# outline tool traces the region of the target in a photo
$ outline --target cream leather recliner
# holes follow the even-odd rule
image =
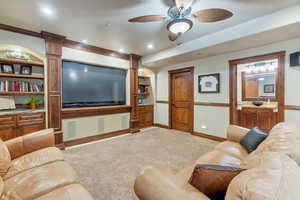
[[[255,173],[259,172],[269,174],[275,173],[273,178],[266,177],[266,181],[280,180],[280,176],[284,176],[288,169],[294,169],[285,180],[289,182],[280,183],[281,184],[295,184],[300,178],[300,169],[295,167],[296,162],[293,160],[300,160],[300,148],[296,147],[300,142],[300,132],[292,125],[285,123],[281,123],[274,127],[267,138],[256,151],[249,154],[239,143],[249,130],[238,126],[230,125],[227,132],[227,141],[223,142],[216,146],[214,150],[200,157],[194,164],[183,169],[176,173],[162,168],[153,166],[145,168],[136,179],[134,187],[135,192],[139,199],[144,200],[210,200],[208,197],[189,184],[189,180],[196,164],[208,164],[239,167],[251,170],[250,172],[244,172],[237,176],[233,184],[230,188],[230,192],[225,200],[256,200],[265,199],[260,195],[264,192],[257,194],[261,198],[250,198],[242,195],[248,195],[242,187],[246,187],[248,179],[255,178],[259,184],[259,180]],[[262,164],[261,158],[271,151],[276,154],[280,154],[279,157],[283,159],[278,161],[278,157],[274,156],[277,160],[275,169],[268,171],[269,164]],[[259,185],[252,184],[250,188],[261,188],[265,185],[262,181]],[[299,199],[270,198],[278,200],[297,200]],[[295,194],[295,191],[289,191],[289,188],[285,188],[286,192]],[[281,166],[281,163],[288,163],[284,166]],[[290,190],[295,190],[295,187],[291,187]],[[294,148],[290,148],[290,142]],[[292,180],[294,174],[295,180]],[[278,145],[275,148],[274,144]],[[262,167],[267,166],[267,168]]]
[[[93,200],[92,196],[77,182],[76,173],[69,164],[65,162],[61,151],[55,147],[54,137],[54,133],[53,129],[41,131],[6,141],[7,142],[0,141],[0,193],[1,199],[6,200],[56,200]]]

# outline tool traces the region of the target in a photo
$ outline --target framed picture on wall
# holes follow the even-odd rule
[[[199,93],[219,93],[220,91],[220,74],[218,73],[214,73],[216,74],[201,75],[198,77]]]
[[[14,68],[13,64],[1,64],[1,73],[12,74],[14,74]]]
[[[265,85],[264,86],[264,93],[274,93],[275,91],[275,85],[273,84],[267,84]]]
[[[27,75],[31,75],[32,73],[32,66],[28,66],[22,65],[20,69],[20,74]]]

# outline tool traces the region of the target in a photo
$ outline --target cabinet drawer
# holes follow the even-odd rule
[[[4,116],[0,116],[0,123],[1,125],[14,124],[16,123],[16,117],[13,115],[8,115]]]
[[[44,118],[44,113],[33,113],[35,114],[30,114],[18,115],[17,118],[18,123],[26,122],[31,121],[38,121],[42,120],[43,122]]]
[[[152,112],[154,110],[153,105],[149,105],[145,106],[139,106],[137,107],[137,111],[145,111]]]
[[[22,124],[24,125],[19,126],[17,132],[18,136],[24,136],[24,135],[32,133],[45,129],[45,124],[44,122],[40,122],[40,123]]]

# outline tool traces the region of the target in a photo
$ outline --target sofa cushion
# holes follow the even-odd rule
[[[215,200],[220,199],[224,199],[227,189],[229,185],[233,178],[243,171],[242,169],[233,167],[214,165],[197,165],[195,168],[190,180],[189,179],[189,183],[210,198]]]
[[[54,147],[48,147],[50,148],[45,148],[25,155],[13,160],[12,159],[11,166],[6,174],[3,178],[5,180],[24,171],[50,163],[56,161],[61,161],[64,159],[62,153],[58,148]]]
[[[233,179],[228,188],[225,200],[267,200],[271,199],[282,200],[294,200],[299,199],[299,191],[300,173],[300,169],[297,163],[291,159],[286,155],[281,153],[271,152],[264,152],[261,156],[256,167],[245,171],[240,174]]]
[[[240,142],[241,145],[246,149],[248,153],[250,153],[257,149],[258,146],[266,139],[268,135],[256,127],[254,128],[253,128],[244,136]]]
[[[262,153],[265,152],[279,152],[284,153],[294,160],[299,164],[300,164],[300,131],[295,125],[288,123],[281,123],[277,125],[270,131],[269,135],[266,140],[261,143],[257,149],[244,159],[243,164],[242,163],[243,168],[252,168],[256,166]]]
[[[65,186],[76,182],[76,175],[74,171],[70,165],[63,161],[58,161],[56,162],[50,163],[42,166],[30,169],[12,177],[4,181],[5,186],[4,191],[4,195],[9,196],[18,196],[22,199],[33,199],[48,193],[59,187]]]
[[[242,162],[242,159],[235,155],[216,149],[204,155],[199,158],[196,162],[196,164],[205,164],[218,165],[235,167],[239,168]]]
[[[0,176],[2,177],[6,174],[8,170],[11,165],[11,157],[8,149],[4,142],[1,139],[0,141]]]
[[[248,153],[242,145],[236,142],[228,141],[226,141],[219,144],[215,147],[215,149],[220,151],[225,152],[241,159],[243,159],[247,157],[248,155]]]
[[[59,200],[93,200],[93,199],[89,192],[79,184],[72,184],[62,187],[58,188],[51,192],[40,197],[35,199],[36,200],[52,200],[56,199]]]

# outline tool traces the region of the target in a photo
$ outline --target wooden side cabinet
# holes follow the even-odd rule
[[[265,132],[269,132],[272,128],[272,127],[276,125],[277,121],[277,113],[272,110],[274,109],[266,108],[242,108],[241,112],[240,113],[240,125],[244,127],[249,128],[257,127],[264,131]]]
[[[45,114],[43,113],[34,113],[30,114],[24,114],[12,115],[0,116],[0,136],[3,141],[4,141],[15,138],[16,137],[25,135],[34,132],[45,129]]]
[[[153,117],[154,113],[154,106],[152,105],[139,105],[137,108],[137,114],[139,122],[139,128],[144,128],[152,126],[154,121]]]

